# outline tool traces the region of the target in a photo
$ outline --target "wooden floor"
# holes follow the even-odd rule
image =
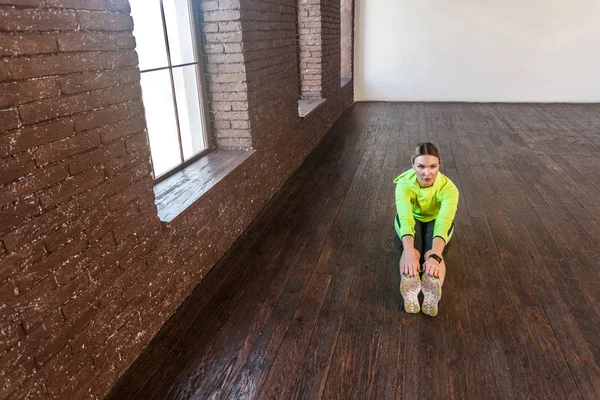
[[[270,398],[335,399],[600,399],[600,105],[523,105],[489,104],[356,103],[343,117],[169,322],[108,396],[112,399],[222,399]],[[395,210],[393,179],[410,166],[410,151],[415,144],[426,139],[442,145],[442,171],[458,185],[461,195],[454,236],[446,258],[448,271],[438,317],[404,314],[399,293],[398,252],[392,239]]]

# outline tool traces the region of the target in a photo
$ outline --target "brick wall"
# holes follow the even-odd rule
[[[352,66],[353,44],[353,27],[354,23],[353,18],[353,0],[341,0],[341,19],[340,23],[341,33],[341,76],[344,78],[348,78],[352,77]]]
[[[297,101],[299,96],[295,1],[222,0],[198,1],[204,21],[202,25],[214,136],[222,147],[253,146],[255,153],[168,226],[159,223],[154,202],[150,165],[129,6],[126,0],[0,0],[0,327],[0,398],[101,398],[256,215],[352,101],[352,83],[340,89],[339,53],[324,60],[324,74],[329,100],[304,120],[297,117]],[[322,29],[324,48],[339,48],[339,29]],[[332,20],[339,19],[339,3],[326,1]]]
[[[322,46],[324,41],[322,35],[324,33],[322,29],[322,0],[297,0],[297,34],[299,65],[300,73],[298,77],[300,84],[300,98],[322,98],[323,81]]]
[[[212,132],[215,145],[220,148],[231,149],[246,149],[252,146],[248,108],[246,72],[242,50],[242,38],[239,0],[220,1],[214,0],[198,1],[199,8],[204,23],[200,25],[201,37],[204,52],[207,94],[210,100],[210,109]]]

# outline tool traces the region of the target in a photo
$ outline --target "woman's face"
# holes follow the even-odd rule
[[[415,158],[413,165],[413,169],[415,170],[419,185],[423,188],[432,186],[438,174],[439,170],[439,160],[437,157],[430,155],[423,155]]]

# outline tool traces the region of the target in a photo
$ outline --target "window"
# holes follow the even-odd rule
[[[130,0],[132,16],[134,20],[134,30],[141,74],[142,95],[145,111],[154,175],[156,180],[164,178],[205,154],[209,146],[208,139],[205,107],[201,87],[199,58],[194,25],[192,8],[189,0]]]

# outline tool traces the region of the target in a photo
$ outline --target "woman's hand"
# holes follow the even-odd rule
[[[440,262],[433,258],[428,258],[423,265],[423,268],[424,272],[431,276],[439,278],[441,270],[443,267]]]
[[[420,269],[419,262],[417,258],[414,250],[408,252],[405,250],[402,254],[400,261],[400,270],[401,274],[408,275],[412,277],[418,274]]]

